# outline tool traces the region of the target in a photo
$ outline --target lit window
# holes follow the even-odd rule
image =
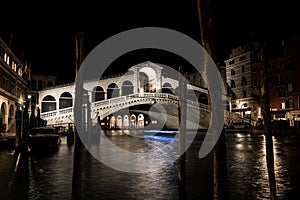
[[[9,66],[10,60],[9,56],[8,55],[7,57],[6,60],[7,58],[6,62]]]

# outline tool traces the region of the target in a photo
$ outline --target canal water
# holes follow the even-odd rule
[[[62,142],[57,150],[50,152],[36,153],[30,157],[21,154],[17,168],[15,167],[19,155],[14,153],[12,149],[0,149],[0,200],[13,199],[48,200],[71,199],[73,156],[74,146],[66,145],[66,138],[62,138]],[[103,164],[93,157],[88,151],[84,149],[83,157],[82,197],[89,200],[98,199],[113,199],[172,200],[179,199],[177,173],[177,162],[170,163],[156,172],[146,173],[130,173],[118,171]],[[263,135],[253,135],[242,133],[231,133],[226,135],[225,166],[227,183],[224,187],[227,194],[227,199],[268,199],[269,189],[265,153],[265,141]],[[275,171],[278,199],[298,199],[300,195],[300,136],[295,136],[273,136],[275,160]],[[204,134],[199,132],[196,138],[186,153],[186,199],[213,199],[214,188],[213,177],[213,152],[204,158],[198,159],[198,153],[203,140]],[[169,136],[157,136],[144,139],[127,135],[110,136],[111,141],[123,148],[137,153],[143,149],[161,145],[173,139]],[[163,156],[156,159],[164,159]]]

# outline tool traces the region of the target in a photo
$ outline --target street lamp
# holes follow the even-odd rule
[[[33,97],[29,94],[28,93],[27,97],[29,101],[28,109],[28,113],[32,114],[30,113],[32,113],[31,110],[32,112],[31,103],[31,97]]]

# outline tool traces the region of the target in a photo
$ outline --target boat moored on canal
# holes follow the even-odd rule
[[[30,150],[45,149],[52,149],[58,147],[58,146],[60,143],[61,142],[60,135],[55,128],[51,127],[40,127],[36,128],[33,128],[28,136],[27,143]]]

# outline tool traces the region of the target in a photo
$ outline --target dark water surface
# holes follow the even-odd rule
[[[13,154],[12,150],[6,149],[0,150],[0,200],[13,199],[41,199],[46,200],[71,199],[73,155],[73,146],[68,146],[64,137],[62,143],[56,151],[47,153],[35,154],[31,157],[21,154],[18,167],[15,172],[15,165],[19,154]],[[106,166],[94,158],[88,151],[83,150],[83,165],[82,194],[83,199],[141,199],[145,200],[162,199],[178,199],[177,161],[165,165],[160,171],[148,173],[128,173],[119,171]],[[268,199],[269,188],[265,154],[265,141],[263,135],[235,134],[226,134],[226,161],[224,165],[227,170],[224,177],[228,179],[226,189],[228,195],[226,199]],[[273,137],[275,158],[275,170],[278,199],[300,199],[300,137],[293,136],[277,137]],[[202,159],[197,158],[204,134],[200,132],[187,152],[186,169],[186,199],[213,199],[213,152]],[[137,152],[169,142],[173,138],[161,136],[145,139],[123,135],[124,136],[111,136],[111,141],[124,149]],[[156,159],[166,159],[162,156]]]

